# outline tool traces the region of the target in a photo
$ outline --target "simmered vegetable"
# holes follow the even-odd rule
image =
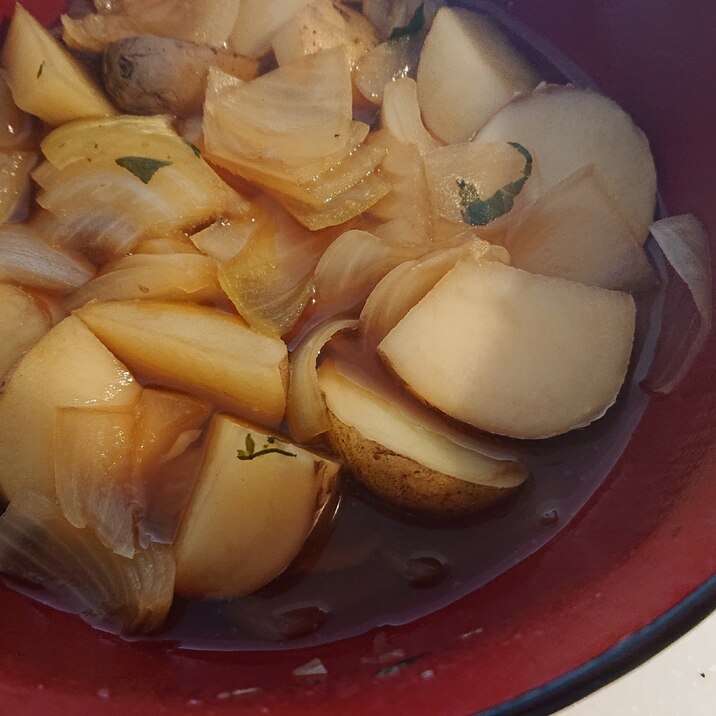
[[[595,422],[619,399],[648,317],[632,294],[658,289],[645,242],[650,229],[688,288],[698,316],[678,340],[694,339],[689,362],[709,331],[711,290],[706,235],[693,216],[655,222],[656,171],[647,139],[613,100],[579,87],[538,85],[538,73],[488,14],[412,0],[268,0],[107,0],[83,17],[62,17],[65,46],[18,5],[0,57],[0,496],[9,504],[0,518],[0,572],[42,587],[85,618],[130,634],[161,630],[176,593],[190,599],[237,599],[220,612],[257,639],[308,635],[331,620],[321,604],[303,598],[317,582],[350,590],[370,569],[373,594],[402,579],[412,588],[437,585],[454,566],[423,548],[415,517],[461,530],[465,520],[492,504],[527,515],[535,465],[560,465],[559,440],[541,442]],[[382,543],[396,525],[390,512],[406,513],[416,546]],[[684,372],[677,356],[661,362],[655,389],[670,389]],[[73,56],[78,49],[105,63],[102,88]],[[301,604],[272,608],[273,597],[301,593]],[[576,433],[563,442],[584,444],[596,430]],[[353,489],[341,492],[340,471],[354,477]]]

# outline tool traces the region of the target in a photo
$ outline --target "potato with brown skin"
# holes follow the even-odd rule
[[[351,470],[355,479],[380,499],[399,509],[429,517],[442,518],[459,517],[475,513],[512,494],[516,488],[500,488],[472,483],[449,476],[426,467],[411,459],[393,452],[375,442],[368,440],[355,429],[340,422],[334,415],[330,414],[332,428],[328,435],[329,444]]]
[[[207,83],[209,68],[215,66],[243,80],[253,79],[258,74],[258,61],[228,51],[187,41],[150,35],[141,35],[120,40],[109,45],[105,50],[103,68],[104,81],[107,92],[122,110],[137,114],[171,114],[183,117],[201,114]]]
[[[357,481],[381,500],[396,508],[426,517],[441,519],[470,515],[512,494],[525,481],[527,474],[525,467],[515,459],[498,459],[483,454],[472,447],[455,442],[448,434],[435,429],[431,424],[420,422],[415,413],[408,414],[386,396],[379,395],[358,380],[342,374],[333,361],[328,360],[319,367],[319,383],[325,397],[332,427],[326,434],[328,443]]]

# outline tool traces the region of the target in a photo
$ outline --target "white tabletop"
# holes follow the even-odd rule
[[[716,716],[716,612],[690,632],[663,651],[636,669],[595,693],[559,712],[560,716]]]

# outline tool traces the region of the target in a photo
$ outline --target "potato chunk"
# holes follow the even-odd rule
[[[516,438],[542,438],[563,433],[596,420],[614,403],[625,377],[630,358],[635,325],[635,305],[630,295],[550,277],[539,276],[495,262],[459,262],[398,324],[377,347],[382,358],[416,396],[450,416],[487,431]]]
[[[69,317],[56,326],[28,351],[13,373],[0,402],[0,489],[9,500],[20,490],[32,490],[51,497],[55,496],[54,445],[55,420],[57,407],[95,405],[99,407],[117,407],[133,405],[140,397],[140,388],[129,372],[95,337],[78,318]]]
[[[283,572],[299,551],[313,526],[316,516],[332,487],[339,468],[337,464],[226,416],[218,416],[212,425],[205,460],[175,545],[177,564],[177,591],[183,595],[202,598],[227,598],[251,593]]]
[[[6,80],[18,107],[50,124],[55,125],[81,118],[109,116],[115,114],[115,110],[79,64],[19,3],[16,8],[0,58],[6,73]]]

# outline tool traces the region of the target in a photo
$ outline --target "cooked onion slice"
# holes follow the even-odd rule
[[[368,135],[370,130],[369,126],[363,122],[352,121],[347,149],[342,147],[338,152],[318,157],[295,166],[286,164],[278,158],[264,157],[254,159],[244,156],[241,137],[234,137],[228,131],[215,129],[215,134],[207,134],[213,125],[208,124],[208,111],[204,128],[205,155],[213,163],[249,180],[287,193],[286,187],[291,187],[297,184],[306,187],[317,182],[319,176],[326,174],[324,178],[330,181],[332,175],[342,162],[356,152]],[[210,86],[210,91],[221,92],[220,88]],[[207,107],[212,106],[208,94]]]
[[[132,559],[115,554],[100,543],[89,529],[76,529],[66,521],[59,507],[47,498],[36,493],[22,492],[17,495],[0,519],[0,572],[18,579],[40,585],[66,606],[86,620],[103,624],[126,633],[150,633],[159,629],[165,620],[173,598],[175,566],[171,547],[153,544],[149,549],[138,551]]]
[[[198,441],[202,435],[202,428],[210,413],[210,405],[186,394],[164,390],[148,388],[143,390],[137,409],[137,421],[135,429],[134,460],[140,502],[139,541],[144,547],[151,541],[171,543],[176,535],[200,466],[202,454]]]
[[[712,281],[708,237],[702,225],[693,215],[687,214],[667,218],[654,222],[650,228],[651,233],[669,263],[688,290],[693,302],[692,306],[685,306],[685,300],[680,300],[677,291],[667,291],[666,314],[652,369],[645,382],[646,387],[654,392],[669,393],[677,387],[696,359],[710,332],[712,323],[711,286]],[[688,312],[688,320],[683,319],[684,311]]]
[[[393,243],[380,238],[369,232],[358,230],[350,230],[341,235],[325,252],[318,263],[314,278],[316,289],[316,301],[319,313],[329,312],[333,315],[354,307],[362,303],[380,280],[397,265],[425,254],[429,249],[429,245],[410,243]]]
[[[381,126],[385,129],[398,141],[415,145],[422,155],[439,147],[439,142],[428,132],[423,123],[418,98],[416,81],[410,78],[405,77],[394,80],[385,87],[381,112]]]
[[[76,19],[64,14],[61,19],[64,30],[63,39],[68,45],[77,49],[99,52],[109,43],[127,37],[148,33],[211,45],[218,47],[225,44],[236,21],[238,10],[238,2],[227,2],[223,0],[194,0],[190,2],[178,2],[174,0],[122,0],[122,2],[94,2],[100,12],[88,14],[81,18]]]
[[[385,155],[385,149],[377,145],[360,145],[348,153],[341,161],[304,181],[291,176],[282,168],[267,167],[265,163],[238,160],[228,163],[220,157],[215,157],[217,164],[246,179],[261,186],[270,192],[276,192],[313,207],[320,208],[322,204],[334,199],[354,186],[376,169]],[[357,132],[358,137],[362,134],[362,130]]]
[[[205,107],[204,133],[207,149],[217,154],[214,144],[224,132],[237,154],[249,159],[266,159],[296,166],[313,159],[348,152],[350,148],[352,117],[352,90],[350,68],[347,55],[342,47],[306,56],[298,61],[281,67],[250,82],[244,82],[227,76],[215,69],[211,71]]]
[[[196,248],[204,254],[220,261],[226,261],[237,255],[244,247],[250,236],[256,230],[256,220],[250,216],[238,221],[219,220],[208,227],[190,237],[191,241]]]
[[[317,359],[322,348],[336,333],[357,327],[359,321],[347,319],[338,319],[325,322],[316,327],[306,336],[290,357],[291,379],[290,378],[286,417],[291,434],[300,442],[310,440],[330,428],[330,421],[318,383],[316,368]]]
[[[277,222],[266,216],[259,224],[246,245],[236,256],[220,265],[219,278],[221,286],[240,314],[254,330],[266,335],[278,337],[288,332],[299,319],[313,292],[313,273],[320,256],[327,246],[329,239],[323,235],[312,236],[295,225],[287,230],[281,230]]]
[[[371,215],[385,221],[405,218],[413,227],[414,231],[422,242],[433,238],[433,219],[424,163],[419,149],[416,144],[398,141],[387,129],[372,134],[370,141],[371,145],[382,147],[387,153],[381,165],[380,172],[381,179],[389,184],[391,190],[370,208]]]
[[[277,192],[271,192],[293,216],[303,225],[313,231],[341,225],[361,215],[388,193],[391,187],[374,172],[370,174],[353,187],[317,208],[308,204],[294,200]]]
[[[420,259],[405,262],[397,266],[379,282],[368,297],[361,313],[360,320],[363,337],[374,348],[398,323],[435,285],[460,260],[466,258],[473,260],[494,260],[509,264],[509,256],[504,248],[473,238],[459,246],[438,250]]]
[[[118,261],[106,272],[84,285],[69,298],[67,305],[70,310],[82,306],[91,300],[126,300],[133,299],[179,301],[191,301],[209,304],[218,302],[222,295],[217,278],[217,263],[209,257],[187,253],[171,254],[140,254],[124,257]]]
[[[131,558],[135,552],[135,517],[137,509],[138,489],[133,479],[133,446],[135,419],[134,408],[114,409],[86,407],[67,407],[58,409],[56,416],[54,450],[57,497],[65,518],[74,527],[91,529],[102,544],[118,554]]]
[[[143,239],[166,235],[181,230],[190,230],[220,217],[242,216],[249,206],[240,196],[227,187],[192,147],[171,130],[164,119],[121,117],[107,120],[90,120],[71,123],[51,132],[43,142],[43,150],[49,159],[32,174],[43,190],[37,202],[55,217],[55,223],[45,221],[47,234],[54,243],[79,249],[99,263],[124,255]]]
[[[176,233],[178,234],[142,240],[133,250],[132,256],[143,255],[191,254],[194,255],[200,253],[197,249],[185,234]]]
[[[54,292],[69,292],[81,286],[93,277],[94,271],[90,265],[78,258],[48,245],[32,231],[26,227],[13,225],[0,228],[0,280],[21,284],[33,288]]]

